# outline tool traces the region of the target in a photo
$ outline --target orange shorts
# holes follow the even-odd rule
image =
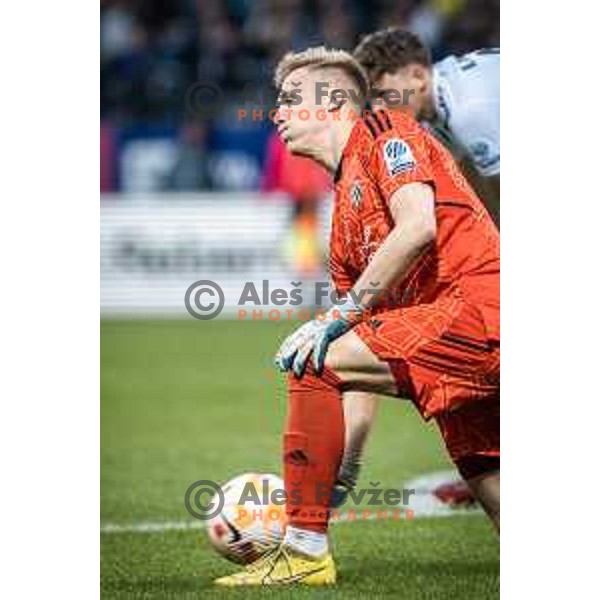
[[[399,396],[411,399],[426,420],[433,416],[437,421],[451,456],[454,460],[472,454],[499,456],[499,411],[500,343],[488,336],[485,323],[479,309],[458,295],[437,298],[433,303],[388,310],[375,313],[353,329],[377,357],[388,362],[396,380]]]
[[[435,418],[451,458],[456,462],[461,472],[461,460],[475,456],[484,457],[500,457],[500,401],[499,394],[463,406],[454,411],[439,414]],[[466,469],[470,468],[467,462]]]

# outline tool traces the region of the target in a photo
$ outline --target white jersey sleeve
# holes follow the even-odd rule
[[[500,81],[500,54],[498,48],[480,50],[459,57],[450,56],[434,65],[433,74],[434,102],[441,126],[448,131],[454,143],[460,147],[470,158],[480,174],[485,177],[500,174]]]

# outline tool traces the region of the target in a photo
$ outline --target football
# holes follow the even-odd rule
[[[282,478],[272,474],[247,473],[239,476],[222,485],[224,501],[221,512],[208,521],[208,535],[211,543],[215,550],[230,561],[241,564],[246,564],[254,561],[279,544],[283,537],[285,526],[285,504],[281,502],[273,503],[273,491],[285,489]]]

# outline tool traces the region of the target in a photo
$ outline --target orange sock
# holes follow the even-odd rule
[[[344,421],[340,380],[332,371],[325,369],[321,376],[316,376],[308,366],[303,378],[298,379],[292,374],[288,375],[289,408],[284,439],[284,476],[287,499],[286,509],[289,525],[318,532],[326,532],[331,493],[337,476],[344,447]]]

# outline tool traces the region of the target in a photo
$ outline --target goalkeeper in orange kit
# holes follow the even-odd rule
[[[219,585],[332,584],[337,576],[327,537],[331,500],[345,448],[345,427],[342,401],[361,391],[410,399],[425,419],[435,418],[454,463],[494,523],[499,528],[499,235],[489,216],[446,150],[408,114],[380,111],[357,118],[367,93],[367,77],[358,63],[346,52],[315,48],[285,56],[277,68],[276,83],[283,93],[277,130],[291,151],[319,162],[335,175],[335,200],[331,234],[330,267],[336,289],[346,302],[331,307],[325,318],[305,323],[283,342],[276,357],[277,366],[288,373],[289,409],[283,443],[284,480],[288,497],[301,498],[300,502],[287,502],[288,525],[281,547],[240,572],[217,580]],[[324,82],[328,90],[341,90],[347,93],[329,94],[324,107],[315,91]],[[302,88],[302,104],[292,105],[292,91]]]

